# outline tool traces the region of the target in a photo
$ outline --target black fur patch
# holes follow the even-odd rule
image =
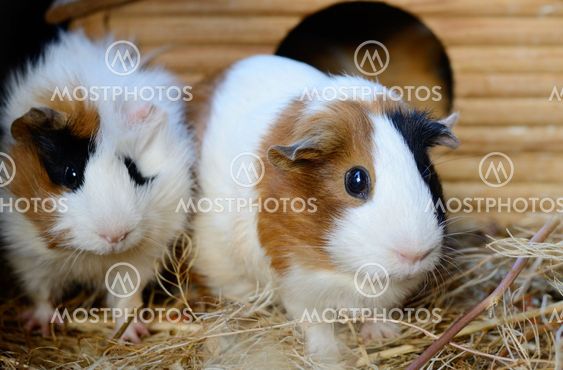
[[[51,181],[55,184],[68,187],[71,190],[76,190],[83,184],[84,176],[84,172],[88,159],[95,150],[95,145],[92,139],[86,138],[81,138],[74,136],[68,128],[58,129],[59,130],[45,129],[37,129],[32,132],[32,138],[39,151],[40,158],[47,173]],[[65,178],[65,171],[69,166],[73,168],[77,176],[75,185],[69,186]]]
[[[445,215],[443,207],[439,206],[439,201],[443,202],[443,193],[441,184],[439,178],[429,157],[428,149],[436,144],[436,139],[447,132],[447,128],[443,125],[430,118],[428,113],[414,110],[398,110],[386,114],[405,140],[414,157],[419,172],[431,191],[434,206],[440,223],[445,222]]]

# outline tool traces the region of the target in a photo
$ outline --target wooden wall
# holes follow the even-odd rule
[[[438,151],[434,155],[448,196],[469,197],[527,197],[532,196],[563,197],[563,101],[549,101],[553,88],[563,89],[563,2],[556,0],[393,0],[387,2],[419,16],[423,22],[433,30],[446,46],[454,73],[454,105],[462,117],[455,130],[463,145],[455,152]],[[133,37],[143,52],[167,45],[172,47],[156,59],[178,74],[187,84],[193,84],[208,74],[221,69],[238,59],[257,53],[273,53],[281,41],[304,17],[336,2],[332,0],[141,0],[74,20],[73,27],[83,27],[91,36],[100,36],[109,31],[120,37]],[[514,163],[515,173],[511,183],[501,188],[489,188],[479,179],[478,166],[482,157],[493,150],[509,154]],[[504,223],[522,219],[523,214],[473,214],[478,219],[496,218]]]

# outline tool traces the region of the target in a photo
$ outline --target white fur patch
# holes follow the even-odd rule
[[[375,186],[371,198],[362,206],[348,210],[338,221],[330,241],[328,249],[334,261],[345,270],[353,273],[363,265],[370,262],[376,262],[384,266],[390,275],[400,278],[432,269],[439,256],[438,247],[442,240],[442,230],[434,213],[427,210],[428,204],[432,204],[431,192],[419,173],[413,156],[402,136],[393,126],[389,119],[383,116],[370,115],[374,125],[373,152],[375,175]],[[414,265],[403,261],[398,253],[411,254],[423,254],[430,250],[435,250],[432,255]]]

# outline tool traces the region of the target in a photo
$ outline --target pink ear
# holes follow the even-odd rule
[[[142,103],[135,103],[126,105],[124,109],[125,110],[126,124],[131,127],[144,126],[158,127],[166,121],[166,112],[151,103],[144,102]]]
[[[148,121],[150,116],[155,112],[157,108],[153,104],[149,103],[140,103],[127,107],[127,122],[131,124],[135,124],[142,123]]]

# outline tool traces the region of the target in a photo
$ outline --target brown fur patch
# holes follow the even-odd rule
[[[325,249],[328,234],[333,227],[334,220],[348,208],[360,206],[364,201],[350,196],[346,191],[344,183],[345,174],[351,167],[362,166],[369,171],[372,189],[376,180],[375,170],[373,166],[373,144],[372,140],[374,127],[368,117],[366,107],[356,102],[333,102],[323,111],[307,117],[303,116],[305,102],[295,102],[288,107],[267,137],[262,142],[260,153],[265,165],[265,174],[263,179],[257,186],[259,197],[263,200],[269,198],[281,199],[286,198],[316,199],[317,212],[296,212],[279,210],[275,212],[260,212],[258,219],[258,233],[260,241],[276,270],[282,272],[295,262],[311,268],[326,269],[334,269]],[[296,161],[290,169],[283,169],[275,166],[266,158],[268,150],[272,145],[290,145],[294,142],[302,139],[312,133],[321,135],[322,152],[319,157]]]
[[[209,118],[211,111],[212,98],[216,89],[224,79],[225,73],[219,73],[209,77],[194,86],[193,93],[193,99],[187,103],[187,112],[188,124],[194,131],[198,147],[201,145]]]
[[[61,242],[63,236],[54,236],[50,233],[55,222],[56,212],[51,211],[54,203],[59,201],[61,195],[66,189],[53,183],[50,179],[42,163],[38,149],[31,136],[25,134],[25,129],[32,129],[36,122],[31,122],[35,117],[31,115],[21,117],[17,120],[18,126],[13,128],[13,132],[17,140],[11,149],[9,154],[13,159],[16,166],[16,175],[10,184],[9,189],[16,199],[21,199],[26,200],[32,205],[24,214],[37,228],[51,249],[55,247]],[[77,101],[49,102],[44,105],[60,113],[56,118],[61,120],[54,125],[58,128],[67,127],[78,138],[90,138],[95,136],[99,127],[99,116],[97,110],[85,102]],[[40,125],[48,125],[50,122],[41,122]],[[36,208],[33,202],[38,203]]]
[[[89,138],[95,136],[99,128],[100,120],[99,114],[96,108],[91,104],[86,101],[50,100],[44,98],[39,100],[45,104],[43,105],[63,114],[66,118],[66,125],[77,138]]]

